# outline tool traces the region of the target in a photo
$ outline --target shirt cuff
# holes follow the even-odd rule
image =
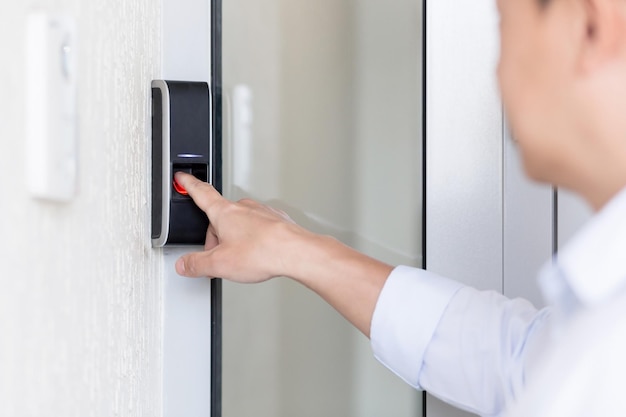
[[[447,306],[458,290],[462,288],[462,284],[421,269],[399,266],[394,269],[388,278],[379,296],[373,316],[370,332],[371,342],[374,355],[381,363],[414,388],[420,389],[419,378],[422,367],[424,354]]]

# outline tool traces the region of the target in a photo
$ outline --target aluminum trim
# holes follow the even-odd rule
[[[165,246],[169,236],[170,206],[171,194],[171,188],[168,181],[171,177],[170,150],[170,98],[169,89],[166,81],[162,80],[152,80],[152,88],[158,88],[162,94],[162,171],[162,200],[161,234],[158,238],[152,239],[152,247],[161,247]]]

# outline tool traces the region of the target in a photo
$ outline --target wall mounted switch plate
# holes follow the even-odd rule
[[[75,20],[71,16],[37,13],[30,16],[27,22],[26,47],[26,142],[25,163],[28,191],[35,197],[48,200],[64,202],[70,201],[76,195],[77,183],[77,162],[76,63],[76,46],[77,40]]]

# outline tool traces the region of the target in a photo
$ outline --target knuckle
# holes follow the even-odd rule
[[[198,205],[206,212],[211,209],[224,199],[219,194],[215,193],[211,185],[207,183],[197,183],[196,185],[198,188],[189,193],[194,193],[194,198]]]
[[[257,204],[255,201],[249,198],[243,198],[238,201],[238,205],[239,204],[247,206],[252,206]]]
[[[193,179],[195,180],[191,181],[188,187],[188,191],[193,192],[200,194],[206,194],[207,190],[206,186],[208,186],[209,185],[196,179]]]
[[[237,205],[226,200],[221,200],[223,201],[217,201],[212,204],[212,208],[215,212],[219,211],[220,215],[229,215],[233,213],[237,212]]]
[[[197,272],[196,264],[194,258],[190,256],[185,261],[186,272],[190,275],[191,275],[195,276]]]

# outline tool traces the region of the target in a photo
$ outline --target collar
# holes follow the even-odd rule
[[[559,305],[572,305],[572,299],[584,307],[591,307],[601,303],[626,287],[626,188],[619,193],[578,232],[575,236],[555,257],[552,262],[545,266],[540,276],[540,285],[548,302]]]

